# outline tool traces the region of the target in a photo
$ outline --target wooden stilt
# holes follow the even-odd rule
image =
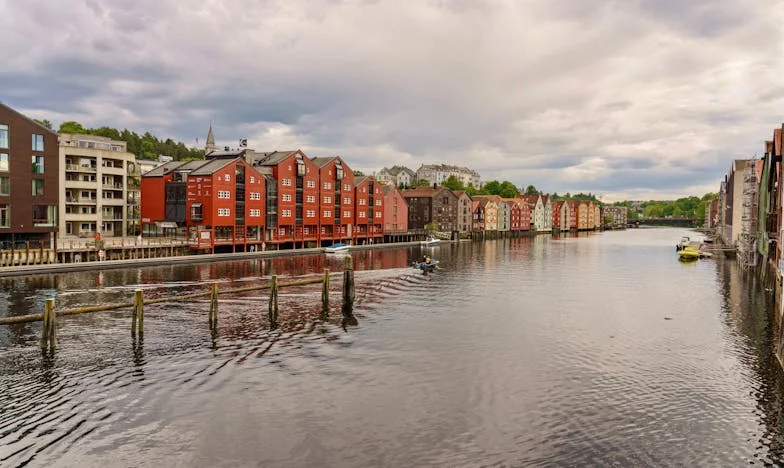
[[[329,294],[330,284],[329,286],[330,276],[329,278],[330,270],[328,269],[324,269],[324,275],[322,291],[322,309],[321,316],[322,320],[327,319],[329,315]]]
[[[277,328],[278,314],[278,288],[277,275],[272,275],[271,280],[270,290],[269,315],[270,328]]]

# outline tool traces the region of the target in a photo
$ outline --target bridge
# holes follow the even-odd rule
[[[680,218],[671,217],[667,218],[640,218],[633,221],[629,221],[628,225],[632,227],[636,225],[659,226],[693,227],[696,227],[696,218]]]

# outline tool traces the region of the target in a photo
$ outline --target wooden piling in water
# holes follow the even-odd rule
[[[45,306],[46,313],[48,317],[48,326],[49,330],[48,334],[49,344],[49,349],[53,351],[56,347],[56,312],[54,306],[56,301],[52,298],[48,298],[50,299],[46,299]]]
[[[209,314],[209,326],[211,330],[217,326],[218,302],[218,287],[217,283],[212,283],[211,288],[211,294]]]
[[[342,310],[344,316],[348,316],[353,314],[353,305],[355,296],[354,279],[353,261],[351,256],[346,256],[344,263],[343,293]]]
[[[329,278],[330,270],[325,268],[324,271],[324,276],[322,288],[322,306],[321,319],[323,320],[328,318],[329,314]]]
[[[49,341],[49,328],[50,312],[48,300],[46,301],[45,306],[42,321],[43,319],[41,335],[41,340],[40,345],[42,350],[46,349],[48,345]]]
[[[278,288],[277,275],[272,275],[271,280],[270,289],[269,316],[270,328],[277,328],[278,314],[279,311],[278,306]]]
[[[138,332],[139,336],[143,335],[143,308],[144,304],[143,297],[143,293],[142,289],[136,289],[134,297],[135,299],[133,309],[131,331],[131,335],[136,336]]]

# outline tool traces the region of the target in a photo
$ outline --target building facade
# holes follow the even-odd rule
[[[472,211],[472,200],[466,191],[452,191],[458,199],[457,216],[457,230],[462,233],[469,233],[472,229],[472,220],[473,216]]]
[[[133,233],[135,222],[135,210],[138,206],[138,188],[133,179],[136,174],[136,156],[128,151],[126,142],[113,140],[104,137],[80,134],[64,134],[59,135],[59,160],[64,170],[60,171],[60,199],[64,201],[59,207],[59,230],[61,238],[74,237],[92,237],[98,235],[104,237],[122,237]]]
[[[4,249],[25,248],[30,245],[37,248],[54,249],[56,245],[57,229],[58,201],[60,195],[59,184],[61,168],[58,153],[58,142],[56,133],[38,124],[17,111],[0,103],[0,246]]]
[[[471,185],[476,188],[481,188],[481,179],[479,173],[466,167],[442,164],[437,165],[422,165],[416,172],[416,180],[425,180],[432,184],[440,185],[451,176],[454,176],[466,186]]]
[[[383,230],[385,234],[404,233],[408,231],[408,206],[400,191],[395,185],[388,184],[383,186],[384,196],[384,228]]]
[[[444,187],[416,187],[418,188],[403,191],[402,193],[408,204],[409,210],[408,223],[410,229],[423,229],[432,222],[436,223],[439,231],[448,232],[457,230],[457,218],[458,198],[452,191]]]
[[[321,157],[312,159],[319,172],[319,185],[320,191],[319,200],[320,206],[318,212],[320,226],[319,239],[320,245],[329,245],[334,242],[342,242],[352,239],[355,223],[354,197],[355,193],[355,177],[353,172],[341,157]]]

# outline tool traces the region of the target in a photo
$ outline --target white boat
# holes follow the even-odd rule
[[[440,245],[440,239],[436,238],[428,238],[428,239],[421,242],[421,245],[427,247],[434,247]]]
[[[326,253],[332,253],[347,252],[349,249],[349,245],[342,243],[336,243],[324,249]]]

